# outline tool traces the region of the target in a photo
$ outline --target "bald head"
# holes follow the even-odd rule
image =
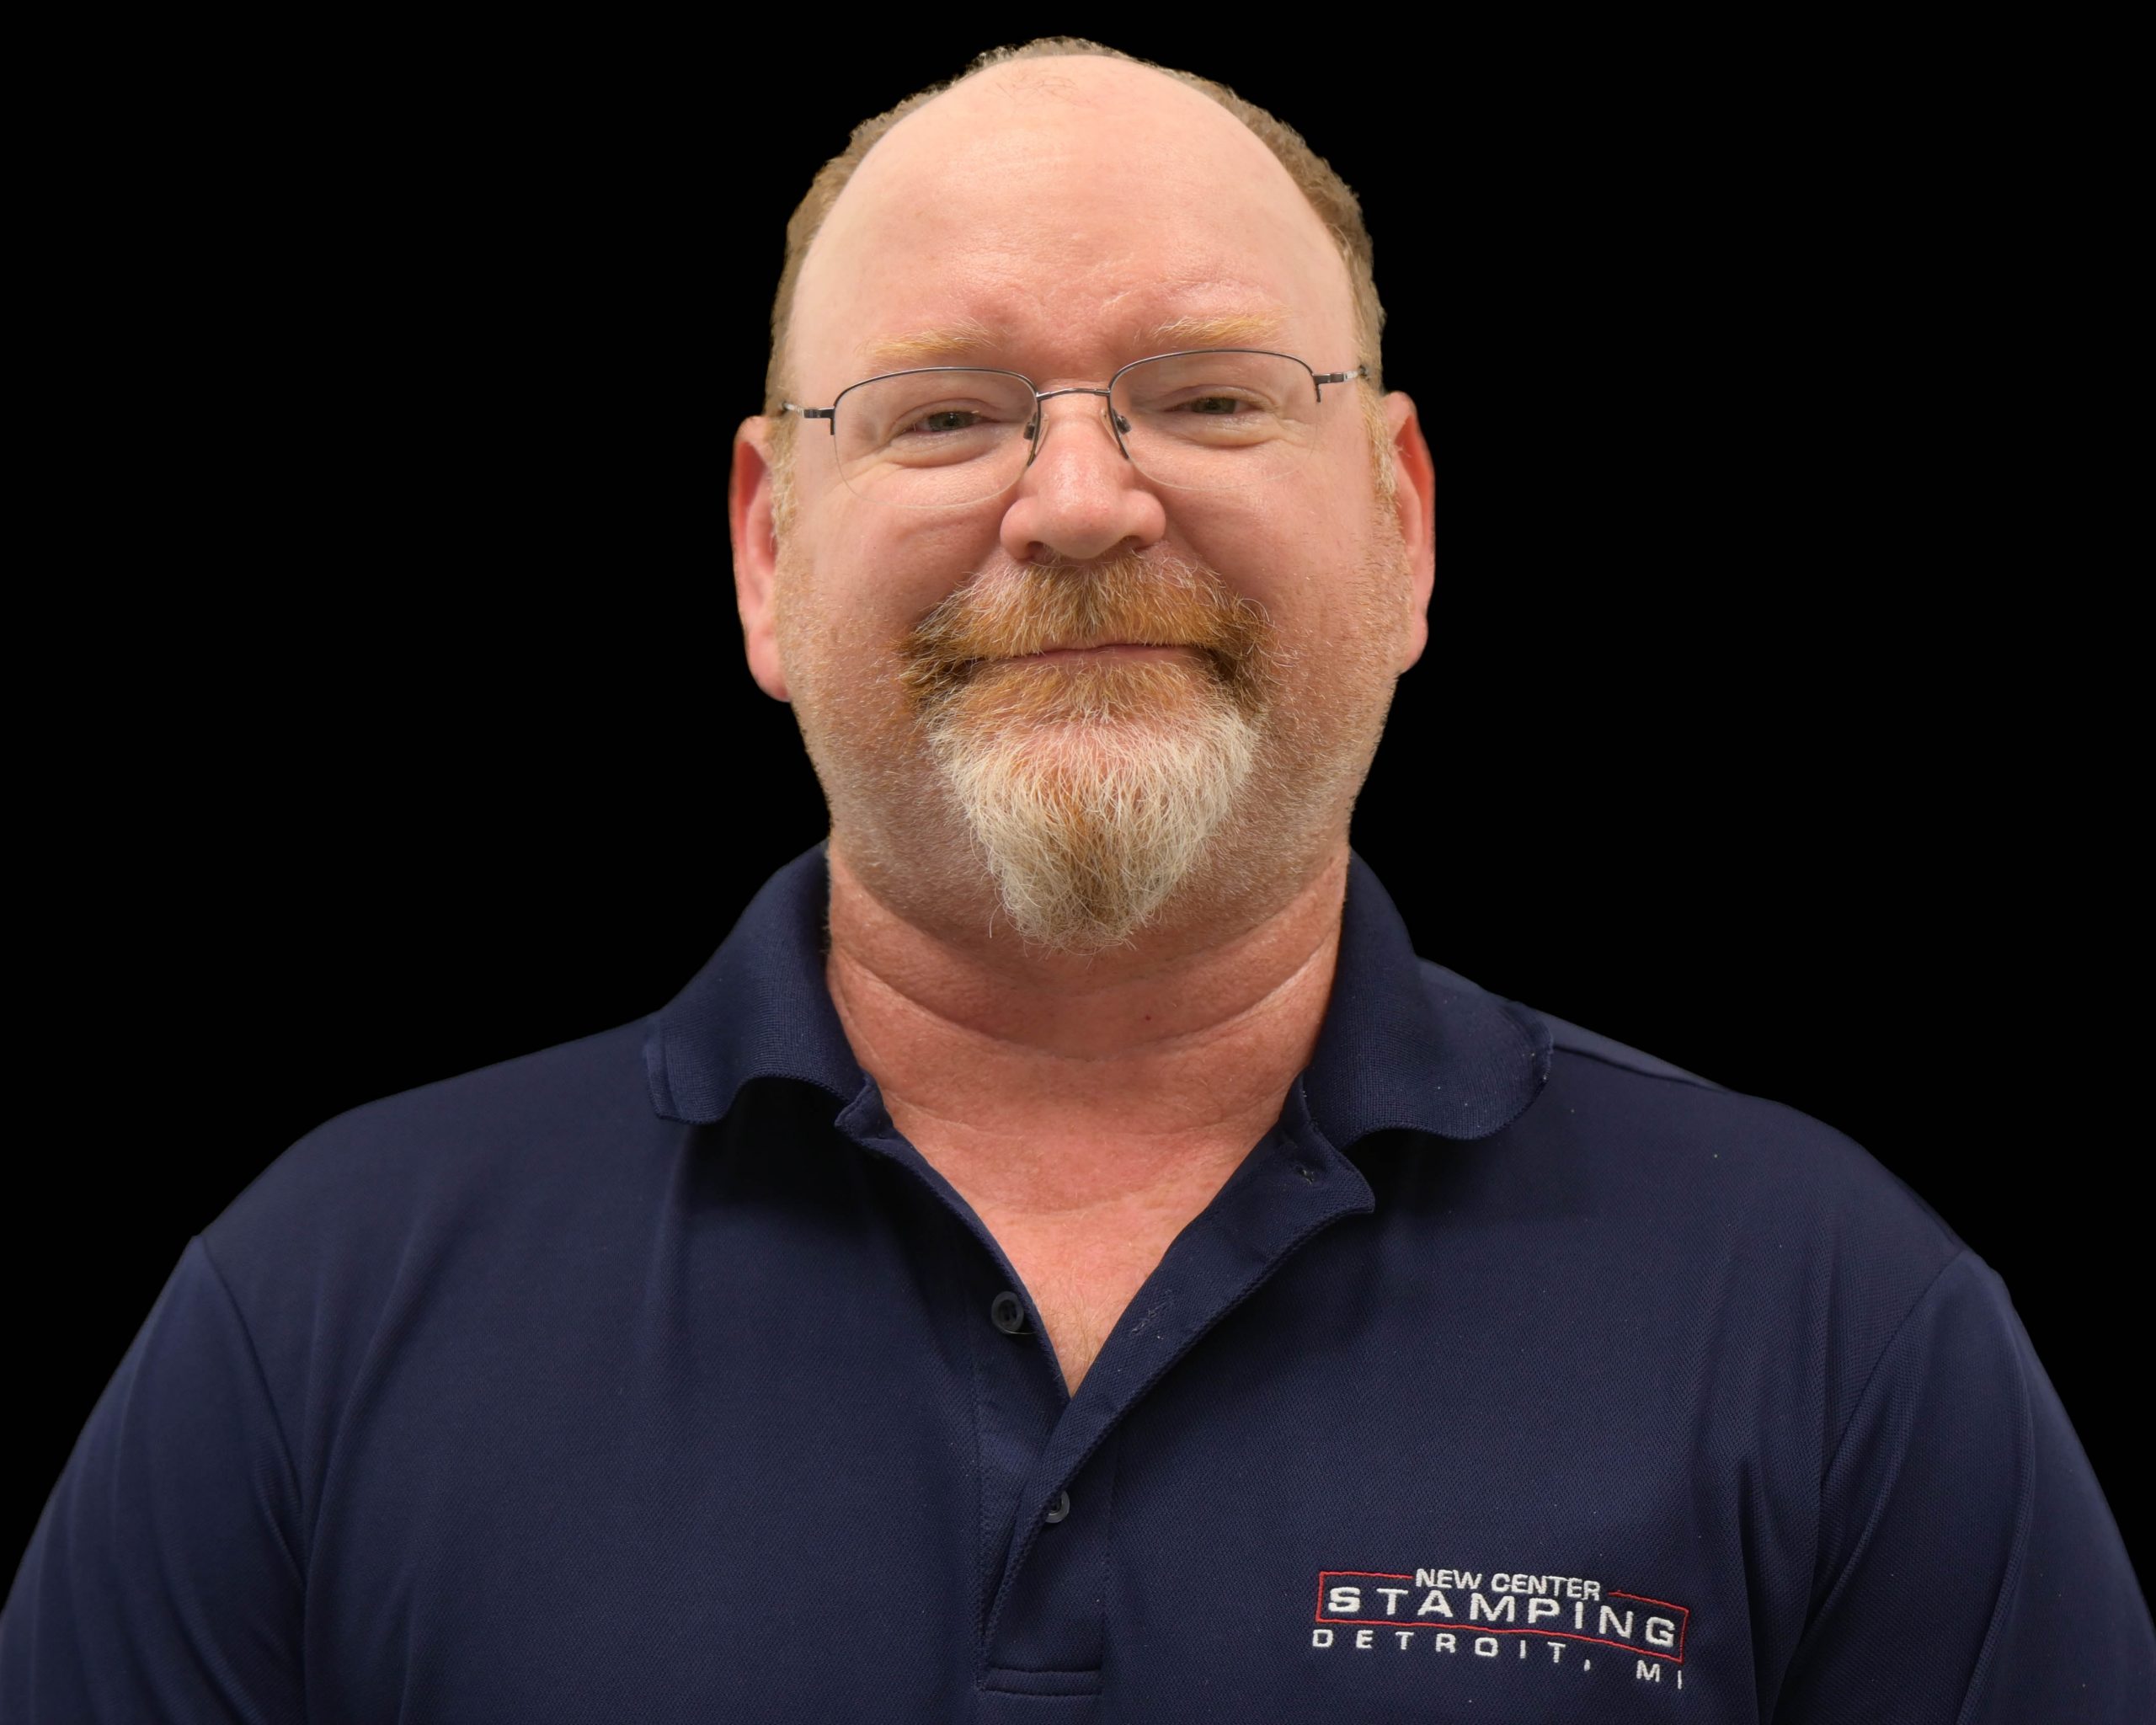
[[[1353,294],[1344,264],[1315,211],[1271,150],[1218,104],[1155,69],[1115,60],[1072,56],[1004,64],[966,78],[904,118],[870,151],[835,202],[801,269],[792,322],[791,370],[817,401],[896,360],[1016,365],[1021,353],[1067,362],[1058,379],[1097,382],[1166,333],[1246,330],[1255,344],[1312,354],[1320,370],[1353,362]],[[1081,352],[1081,335],[1097,337],[1097,359]]]
[[[1033,153],[1035,181],[1045,174],[1047,150],[1062,151],[1065,165],[1089,174],[1113,173],[1131,192],[1133,220],[1155,203],[1144,167],[1171,179],[1186,175],[1193,163],[1139,149],[1130,128],[1139,120],[1196,136],[1203,120],[1214,123],[1215,168],[1259,187],[1284,174],[1299,192],[1316,232],[1338,256],[1348,285],[1354,327],[1353,349],[1380,388],[1379,344],[1383,315],[1372,277],[1370,244],[1354,195],[1291,127],[1216,83],[1187,72],[1155,67],[1079,38],[1051,38],[984,55],[954,83],[925,90],[857,127],[846,149],[824,166],[788,224],[786,263],[775,302],[766,410],[804,393],[791,364],[791,336],[798,281],[829,218],[872,156],[878,160],[878,177],[898,175],[882,146],[892,134],[923,118],[919,131],[943,142],[954,179],[987,169],[993,160]],[[1053,124],[1054,109],[1076,112],[1091,121],[1074,132]],[[1311,229],[1291,221],[1298,243],[1308,240]],[[776,427],[782,446],[792,427]]]

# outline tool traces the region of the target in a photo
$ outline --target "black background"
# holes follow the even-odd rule
[[[19,649],[58,673],[29,755],[45,889],[24,917],[61,954],[38,1089],[58,1108],[17,1150],[18,1451],[0,1562],[19,1547],[88,1412],[186,1242],[295,1137],[366,1099],[643,1016],[691,975],[766,874],[821,836],[821,803],[787,712],[757,694],[741,665],[723,519],[730,432],[757,404],[785,214],[851,124],[1009,35],[1008,23],[777,54],[632,33],[408,35],[189,45],[185,76],[88,167],[99,189],[80,219],[103,268],[70,266],[97,337],[58,433],[96,483],[66,499],[70,628]],[[2061,240],[2012,67],[1972,70],[1937,43],[1551,36],[1246,40],[1093,22],[1120,46],[1219,76],[1296,124],[1364,195],[1389,312],[1388,381],[1417,397],[1438,462],[1438,569],[1429,655],[1406,680],[1353,830],[1430,954],[1491,988],[1826,1120],[1865,1143],[2004,1274],[2136,1550],[2151,1519],[2130,1402],[2142,1354],[2118,1024],[2084,979],[2111,968],[2113,747],[2079,665],[2074,497],[2035,414],[2057,338],[2032,333]]]

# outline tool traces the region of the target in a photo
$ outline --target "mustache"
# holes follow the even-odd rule
[[[1278,666],[1270,619],[1260,605],[1232,591],[1218,573],[1202,563],[1174,553],[1123,554],[1098,562],[1017,564],[1005,558],[982,568],[924,614],[900,643],[901,685],[918,714],[925,716],[959,694],[985,667],[1044,651],[1119,643],[1190,648],[1209,675],[1247,711],[1262,710]]]

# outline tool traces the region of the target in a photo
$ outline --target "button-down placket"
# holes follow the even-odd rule
[[[1344,1217],[1371,1212],[1374,1199],[1359,1169],[1328,1142],[1309,1114],[1299,1081],[1289,1092],[1281,1119],[1198,1218],[1179,1235],[1117,1324],[1055,1427],[1021,1492],[1012,1544],[989,1616],[986,1639],[992,1655],[1009,1665],[1027,1666],[1038,1654],[1043,1634],[1055,1636],[1083,1610],[1095,1625],[1102,1621],[1102,1600],[1076,1590],[1088,1578],[1077,1563],[1066,1562],[1065,1538],[1089,1514],[1123,1418],[1185,1353],[1321,1230]],[[1073,1505],[1070,1519],[1051,1526],[1046,1511],[1067,1488]]]
[[[980,1578],[988,1608],[981,1629],[982,1688],[1013,1698],[1074,1697],[1092,1692],[1105,1654],[1107,1586],[1112,1568],[1117,1429],[1124,1417],[1185,1352],[1315,1234],[1336,1220],[1375,1207],[1368,1183],[1312,1120],[1299,1081],[1290,1092],[1281,1119],[1199,1216],[1181,1233],[1134,1299],[1073,1397],[1066,1395],[1052,1344],[1017,1290],[1022,1285],[999,1245],[969,1204],[891,1124],[872,1080],[835,1123],[858,1144],[903,1166],[928,1185],[986,1253],[980,1276],[960,1280],[991,1290],[962,1315],[974,1366],[981,1489]]]

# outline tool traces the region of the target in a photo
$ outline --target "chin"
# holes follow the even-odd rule
[[[1093,953],[1130,942],[1195,875],[1249,783],[1261,740],[1258,728],[1197,664],[1147,659],[1072,666],[1006,669],[979,675],[926,724],[931,754],[973,835],[1012,928],[1027,944],[1060,953]]]

